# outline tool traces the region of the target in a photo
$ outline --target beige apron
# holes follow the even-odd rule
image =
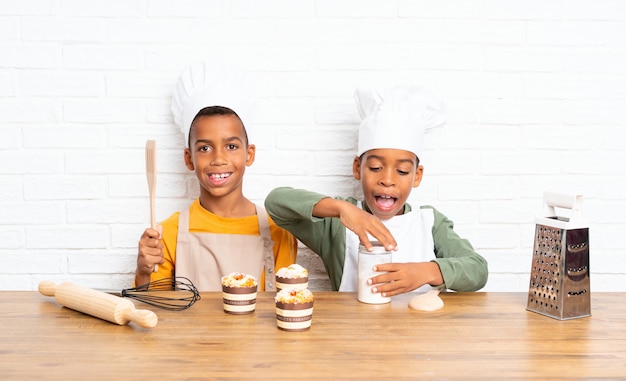
[[[260,283],[264,274],[266,291],[275,290],[273,243],[271,237],[268,219],[265,209],[255,205],[261,235],[197,233],[189,233],[189,207],[181,212],[179,216],[176,252],[175,275],[188,278],[200,291],[221,291],[221,278],[233,272],[240,272],[256,276]]]

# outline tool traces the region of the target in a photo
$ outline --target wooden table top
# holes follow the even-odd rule
[[[304,332],[287,332],[277,329],[273,293],[259,293],[255,312],[250,315],[231,315],[223,312],[221,293],[203,293],[200,301],[186,311],[165,311],[136,302],[137,308],[154,310],[159,318],[158,326],[148,329],[133,324],[120,326],[62,307],[53,299],[34,292],[0,292],[0,379],[50,379],[54,380],[97,379],[229,380],[282,379],[417,379],[547,379],[626,378],[626,310],[623,293],[593,293],[591,299],[593,316],[563,321],[526,311],[527,293],[443,293],[444,308],[433,312],[421,312],[408,309],[409,294],[394,297],[389,305],[370,305],[359,303],[354,293],[316,292],[312,328]]]

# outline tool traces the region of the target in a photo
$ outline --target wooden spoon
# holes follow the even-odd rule
[[[156,180],[156,141],[152,140],[146,140],[145,153],[146,173],[149,191],[150,203],[150,218],[151,222],[150,225],[152,229],[156,229],[156,219],[155,202]],[[158,272],[158,264],[155,264],[154,267],[153,272]]]

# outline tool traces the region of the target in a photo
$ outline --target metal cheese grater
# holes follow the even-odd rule
[[[527,310],[557,319],[564,320],[590,316],[589,230],[584,224],[582,213],[582,195],[568,195],[544,192],[545,217],[537,218],[528,297]],[[564,212],[570,216],[561,216]]]

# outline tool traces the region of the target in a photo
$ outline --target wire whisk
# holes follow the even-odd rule
[[[173,278],[164,278],[131,288],[125,289],[121,291],[121,296],[133,299],[161,309],[176,311],[181,311],[190,307],[201,298],[197,289],[189,279],[184,277],[175,277]]]

